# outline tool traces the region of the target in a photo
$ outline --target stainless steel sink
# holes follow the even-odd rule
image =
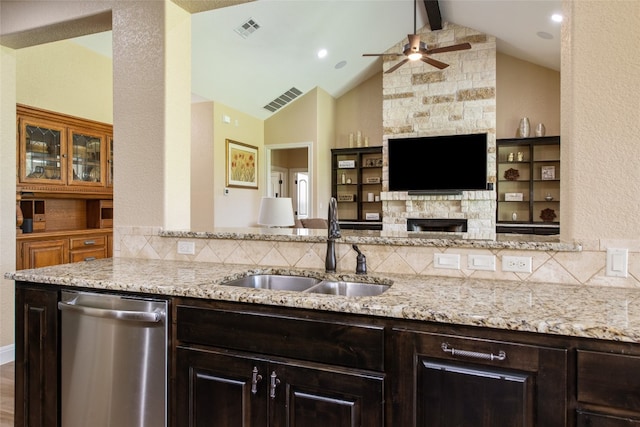
[[[353,297],[364,296],[377,296],[389,289],[390,285],[354,282],[346,281],[334,281],[302,276],[274,274],[258,274],[251,275],[223,283],[221,285],[258,289],[265,289],[315,293]]]
[[[389,289],[390,285],[340,281],[323,281],[318,284],[306,290],[306,292],[355,297],[356,296],[377,296]]]
[[[288,291],[303,291],[321,282],[321,280],[319,279],[309,277],[288,275],[266,274],[257,274],[248,276],[228,282],[222,283],[223,285],[259,289],[285,290]]]

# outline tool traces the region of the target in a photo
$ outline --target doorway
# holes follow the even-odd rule
[[[310,142],[302,142],[304,143],[277,144],[265,146],[267,171],[267,197],[288,197],[292,198],[294,212],[296,219],[308,218],[313,211],[312,204],[313,197],[312,190],[312,155]]]

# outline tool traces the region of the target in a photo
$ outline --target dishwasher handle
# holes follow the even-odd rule
[[[109,309],[104,309],[84,306],[75,304],[75,299],[67,302],[58,301],[58,308],[62,311],[73,311],[88,316],[113,319],[131,321],[151,323],[156,323],[161,322],[164,318],[165,313],[161,310],[149,312],[141,311],[133,311]]]

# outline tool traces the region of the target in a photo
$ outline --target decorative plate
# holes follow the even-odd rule
[[[504,178],[508,180],[515,180],[519,178],[519,171],[516,169],[510,168],[506,170],[504,174]]]
[[[549,208],[544,208],[546,209],[541,210],[540,218],[545,222],[552,222],[556,217],[556,215],[554,210]]]

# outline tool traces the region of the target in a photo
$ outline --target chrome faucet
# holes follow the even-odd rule
[[[340,238],[341,234],[337,216],[337,200],[333,197],[330,198],[328,210],[328,225],[327,248],[325,263],[325,271],[328,273],[335,273],[337,264],[335,252],[335,239]]]

